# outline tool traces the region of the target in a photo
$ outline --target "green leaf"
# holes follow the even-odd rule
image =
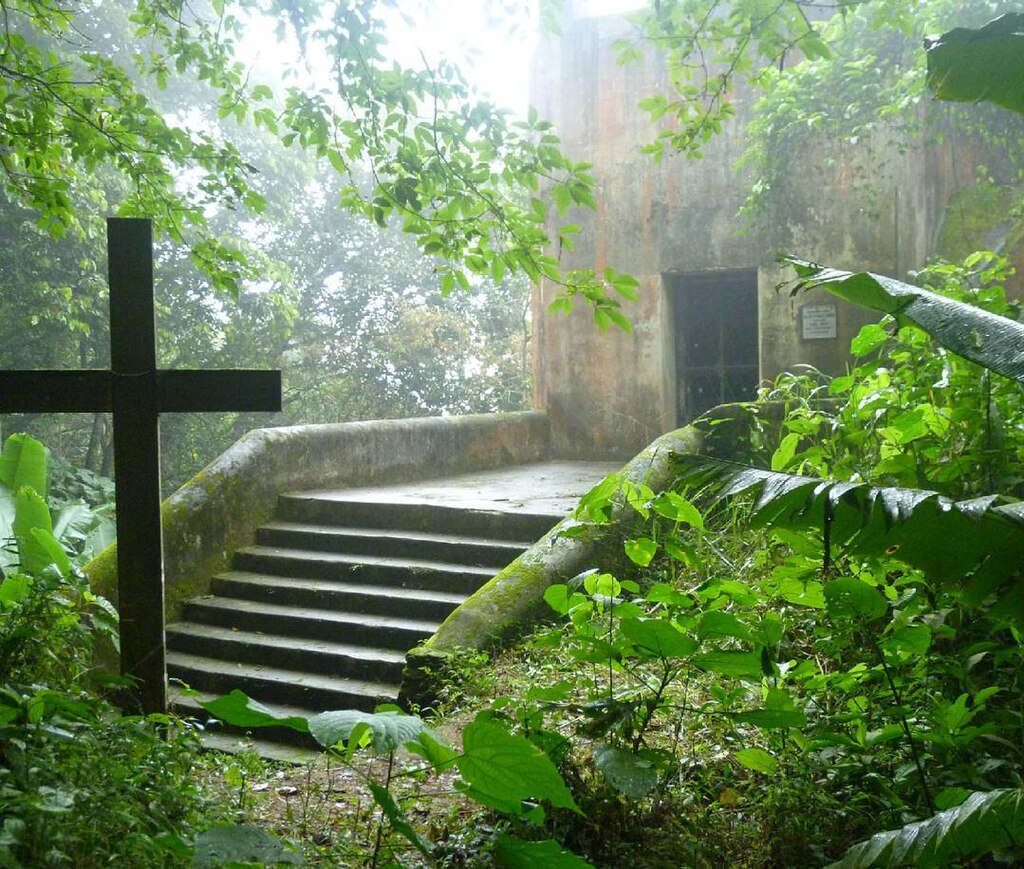
[[[31,488],[43,499],[47,498],[46,470],[46,458],[45,447],[37,440],[25,434],[16,434],[8,437],[0,454],[0,483],[13,493],[25,487]]]
[[[654,510],[663,516],[673,521],[686,523],[696,528],[703,530],[704,524],[702,513],[687,499],[674,491],[666,491],[661,493],[653,503]]]
[[[309,733],[325,748],[348,740],[357,726],[366,726],[372,735],[371,747],[377,755],[389,755],[408,743],[417,741],[420,734],[430,729],[421,718],[391,709],[371,713],[355,710],[327,711],[309,719]]]
[[[936,867],[962,863],[1024,841],[1024,793],[1019,789],[1003,789],[986,792],[974,792],[958,806],[939,812],[927,820],[911,823],[899,829],[881,832],[847,850],[841,861],[833,864],[831,869],[863,869],[901,866]]]
[[[974,605],[1017,576],[1024,557],[1024,504],[996,496],[955,502],[933,491],[874,486],[767,471],[705,456],[680,456],[676,462],[681,481],[691,486],[708,487],[722,500],[743,493],[755,493],[754,520],[759,524],[771,523],[773,527],[800,530],[823,527],[826,504],[831,511],[832,544],[844,546],[848,552],[900,561],[955,586],[963,602]],[[777,594],[795,602],[801,588],[814,583],[799,565],[784,564],[773,572],[768,583]],[[878,612],[878,605],[863,596],[865,605]],[[1017,620],[1021,615],[1010,610],[1007,617]]]
[[[458,755],[451,747],[441,740],[431,730],[425,729],[419,733],[415,740],[405,743],[405,747],[411,752],[427,760],[438,772],[442,772],[454,765]]]
[[[701,640],[709,638],[731,637],[752,643],[753,638],[748,627],[744,624],[733,614],[721,611],[707,611],[702,615],[697,628],[697,635]]]
[[[310,731],[307,719],[296,716],[279,716],[236,688],[228,694],[210,701],[200,701],[200,703],[211,715],[227,724],[242,728],[281,726],[303,733]]]
[[[859,619],[873,620],[887,613],[887,605],[885,599],[878,590],[855,578],[839,578],[825,584],[824,591],[826,610],[831,618],[838,620]]]
[[[908,657],[916,657],[926,654],[931,645],[932,637],[932,630],[926,625],[911,625],[901,627],[895,630],[882,641],[882,645],[888,650],[903,654]]]
[[[659,779],[658,772],[650,761],[631,751],[602,743],[598,743],[593,746],[593,755],[596,767],[613,786],[630,799],[640,799],[656,787]]]
[[[735,678],[751,680],[760,680],[763,674],[761,657],[759,653],[734,650],[716,650],[694,656],[693,663],[698,667],[707,671]]]
[[[731,719],[738,722],[751,724],[762,729],[778,729],[792,727],[804,727],[808,724],[806,716],[802,711],[793,709],[758,709],[729,714]]]
[[[927,60],[927,83],[937,99],[971,103],[987,101],[1019,113],[1024,113],[1024,89],[1020,86],[1024,78],[1024,13],[1007,13],[978,29],[956,28],[936,38],[927,39],[925,43]]]
[[[53,536],[50,513],[45,500],[33,489],[26,486],[17,492],[15,499],[15,512],[12,530],[17,543],[20,569],[28,574],[38,574],[51,565],[55,565],[63,576],[67,576],[71,565],[70,560],[63,548]]]
[[[781,471],[787,468],[792,460],[800,443],[801,435],[795,432],[791,432],[784,437],[773,454],[771,460],[771,466],[773,471]]]
[[[513,814],[521,814],[523,801],[529,799],[546,800],[554,807],[565,808],[580,814],[580,810],[554,765],[545,753],[523,737],[511,735],[501,726],[479,716],[463,730],[463,754],[457,759],[457,768],[468,786],[465,793],[486,806]]]
[[[854,356],[863,357],[879,349],[889,339],[889,333],[884,327],[878,324],[868,324],[863,326],[857,335],[852,341],[850,346],[851,352]]]
[[[625,552],[631,561],[641,567],[645,567],[649,565],[653,559],[657,551],[657,544],[649,538],[645,537],[631,539],[624,541],[624,546]]]
[[[496,865],[502,869],[594,869],[591,863],[567,850],[557,842],[552,840],[534,841],[525,841],[501,832],[496,838],[492,853]]]
[[[679,630],[668,619],[660,618],[643,619],[637,618],[625,618],[620,621],[619,630],[626,637],[639,649],[659,658],[690,657],[698,647],[698,641]]]
[[[768,752],[758,748],[747,748],[736,752],[734,756],[738,762],[749,769],[769,775],[774,775],[778,767],[778,760]]]
[[[423,836],[414,828],[400,808],[389,790],[385,787],[371,780],[368,784],[375,801],[393,828],[402,835],[422,853],[429,858],[433,854],[435,847],[431,841]]]
[[[191,866],[195,869],[212,869],[234,864],[255,864],[272,866],[284,863],[292,865],[304,865],[304,856],[261,828],[248,825],[233,825],[213,827],[199,834],[195,840]]]

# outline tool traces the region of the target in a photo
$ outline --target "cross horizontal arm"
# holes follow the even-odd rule
[[[259,370],[166,370],[157,372],[159,412],[281,411],[281,375],[279,371]],[[69,371],[53,370],[22,370],[18,371],[0,371],[0,413],[81,413],[110,412],[113,407],[112,393],[120,376],[104,370]]]
[[[163,370],[158,372],[160,412],[281,411],[281,372],[274,370]]]
[[[105,370],[64,371],[60,370],[23,370],[19,371],[0,371],[0,413],[21,413],[108,412],[112,410],[112,374]]]

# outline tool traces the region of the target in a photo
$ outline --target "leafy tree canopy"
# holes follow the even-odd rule
[[[565,158],[549,125],[533,113],[521,122],[476,95],[458,68],[446,61],[409,69],[385,55],[387,15],[399,12],[397,0],[212,0],[195,4],[141,0],[130,10],[116,0],[87,4],[33,0],[5,0],[0,42],[0,185],[10,198],[37,211],[39,223],[54,237],[96,231],[76,202],[83,195],[99,213],[105,210],[105,195],[95,180],[112,169],[124,181],[124,189],[108,206],[120,215],[152,215],[161,234],[184,244],[218,289],[237,293],[243,278],[252,276],[252,266],[236,247],[209,231],[210,215],[221,207],[260,213],[266,205],[260,170],[230,137],[191,121],[181,105],[161,109],[178,81],[201,82],[220,117],[265,130],[284,146],[296,146],[327,162],[344,180],[338,204],[377,223],[399,222],[435,262],[442,292],[471,288],[477,275],[518,273],[560,281],[568,298],[583,295],[601,312],[619,308],[615,294],[632,298],[633,284],[612,273],[564,272],[549,253],[548,201],[561,216],[572,206],[594,204],[588,166]],[[237,55],[248,24],[259,17],[275,22],[279,39],[297,44],[330,77],[313,88],[294,84],[272,87]],[[495,0],[496,9],[518,11],[521,3]],[[576,227],[563,224],[558,231],[565,245]],[[370,183],[358,180],[368,167]]]
[[[823,140],[869,147],[878,133],[878,141],[910,147],[925,134],[940,134],[945,122],[967,130],[994,144],[1019,173],[1019,120],[990,110],[936,104],[927,89],[925,38],[955,28],[976,28],[1018,5],[1004,0],[919,0],[659,0],[633,16],[637,36],[616,43],[621,62],[640,61],[647,48],[665,55],[669,87],[642,100],[640,106],[659,126],[645,150],[658,160],[675,153],[699,159],[706,144],[743,105],[752,106],[741,165],[749,170],[753,185],[744,212],[754,218],[788,195],[801,192],[801,175],[792,171],[792,155],[819,149]],[[999,34],[988,28],[978,37],[962,29],[946,35],[993,61],[993,45],[1012,55],[1014,21],[1019,29],[1019,15],[1006,17]],[[976,62],[970,74],[979,81],[987,76]],[[956,97],[939,91],[939,98]],[[977,92],[966,99],[978,101]]]

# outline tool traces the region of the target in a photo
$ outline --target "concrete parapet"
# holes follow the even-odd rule
[[[168,619],[176,618],[184,600],[206,592],[213,575],[227,567],[234,549],[251,544],[255,529],[272,514],[279,494],[290,490],[363,486],[417,480],[547,459],[549,450],[548,420],[544,413],[527,412],[359,422],[260,429],[249,433],[163,503],[165,597]],[[86,571],[95,590],[117,603],[116,543],[87,565]]]

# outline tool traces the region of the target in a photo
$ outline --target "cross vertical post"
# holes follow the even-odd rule
[[[118,511],[117,557],[122,673],[139,680],[142,711],[163,711],[166,707],[160,460],[158,427],[159,397],[157,374],[152,238],[150,221],[112,218],[108,220],[112,394],[114,433],[115,489]]]
[[[0,371],[0,413],[28,413],[111,412],[113,416],[117,512],[118,586],[122,673],[133,677],[139,686],[130,699],[146,714],[166,710],[166,691],[160,466],[158,427],[160,412],[281,411],[281,372],[270,370],[161,370],[157,369],[151,220],[112,218],[107,219],[110,293],[111,369],[72,371],[50,370]]]

